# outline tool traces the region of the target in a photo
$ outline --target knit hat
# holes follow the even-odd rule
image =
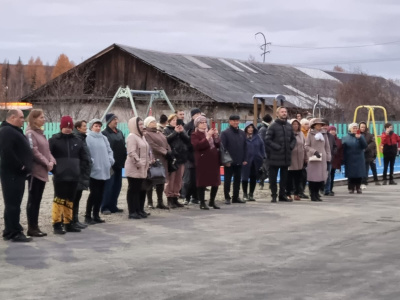
[[[202,122],[207,122],[207,121],[206,117],[202,116],[198,116],[194,121],[194,126],[197,127],[198,127],[198,125]]]
[[[231,115],[229,118],[229,120],[240,120],[240,117],[237,115]]]
[[[201,110],[198,108],[193,108],[191,111],[191,117],[192,117],[197,114],[201,113]]]
[[[156,119],[154,117],[150,116],[146,118],[145,118],[143,122],[144,123],[144,127],[147,128],[150,123],[154,121],[155,123]]]
[[[105,120],[106,118],[106,123],[107,125],[112,121],[118,117],[116,115],[112,113],[108,113],[107,115],[106,113],[106,117]]]
[[[357,127],[358,129],[359,125],[356,123],[351,123],[350,125],[349,123],[348,130],[350,133],[353,127]]]
[[[335,126],[329,126],[328,128],[328,132],[330,132],[332,130],[338,131],[337,130]]]
[[[60,125],[60,129],[67,128],[73,129],[73,121],[72,117],[67,115],[68,116],[64,116],[61,118]]]
[[[89,130],[92,130],[92,128],[94,124],[98,124],[102,125],[103,124],[101,120],[96,118],[92,119],[91,122],[90,120],[88,124]]]

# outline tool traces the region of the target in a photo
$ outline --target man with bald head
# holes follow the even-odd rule
[[[31,241],[31,237],[26,237],[23,233],[23,229],[20,223],[20,208],[25,188],[25,181],[30,173],[32,168],[33,156],[30,145],[21,128],[24,123],[24,117],[21,110],[11,110],[7,113],[6,120],[0,124],[0,175],[4,204],[4,223],[5,227],[3,231],[3,239],[18,242],[27,242]]]

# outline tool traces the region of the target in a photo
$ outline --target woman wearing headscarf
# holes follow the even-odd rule
[[[309,197],[304,193],[307,183],[307,172],[306,170],[307,164],[305,164],[302,170],[301,189],[302,191],[300,195],[298,196],[301,198],[308,199]],[[301,131],[303,134],[305,138],[307,138],[309,130],[310,124],[310,120],[305,118],[304,118],[300,121],[301,125]]]
[[[107,137],[101,133],[102,121],[99,119],[94,119],[89,122],[89,131],[86,138],[86,143],[93,163],[90,174],[89,185],[90,193],[87,200],[85,219],[85,222],[89,225],[106,222],[100,218],[99,213],[105,185],[105,181],[111,177],[111,168],[114,163],[114,156]],[[93,212],[93,219],[92,216],[92,210]]]
[[[364,151],[367,147],[366,141],[359,131],[359,127],[357,123],[353,123],[349,125],[349,133],[342,139],[344,160],[345,170],[345,175],[348,179],[348,189],[351,194],[356,190],[358,194],[362,194],[361,185],[362,177],[364,177],[366,172],[365,169],[365,162]]]
[[[328,132],[333,136],[334,136],[337,149],[336,153],[333,156],[331,161],[332,165],[331,172],[331,177],[330,194],[334,195],[333,189],[336,170],[341,170],[341,167],[343,159],[343,149],[342,142],[337,136],[337,134],[336,127],[332,126],[328,126]]]
[[[164,133],[171,148],[173,160],[172,164],[175,169],[169,168],[167,178],[167,183],[165,186],[165,193],[167,197],[168,205],[170,208],[183,207],[183,205],[178,202],[182,185],[182,181],[184,170],[184,165],[188,158],[188,151],[190,143],[191,143],[190,138],[184,129],[182,125],[177,125],[177,114],[173,114],[168,117],[168,124],[164,130]]]
[[[27,205],[27,213],[28,227],[27,236],[41,237],[46,236],[48,234],[41,231],[38,225],[38,219],[42,197],[45,186],[48,181],[48,172],[52,170],[56,162],[50,151],[49,144],[45,136],[42,128],[45,123],[45,118],[42,109],[32,109],[28,117],[28,126],[26,130],[26,135],[33,153],[34,158],[33,163],[31,176],[29,178],[29,193]]]
[[[148,214],[144,210],[144,205],[146,197],[146,191],[142,188],[144,180],[146,179],[151,160],[150,153],[150,147],[143,134],[143,129],[144,125],[142,119],[138,117],[133,117],[128,122],[129,134],[127,138],[127,152],[128,156],[125,165],[125,173],[128,180],[127,200],[129,215],[129,219],[136,219],[147,218]]]
[[[260,137],[257,130],[251,121],[247,121],[245,125],[246,140],[247,148],[246,156],[245,160],[247,163],[246,165],[242,166],[241,175],[243,194],[244,200],[251,201],[255,201],[254,197],[254,193],[257,181],[258,173],[263,164],[263,161],[266,155],[264,143]],[[248,189],[249,179],[250,181],[250,189],[248,195]]]
[[[149,115],[144,121],[144,127],[146,131],[146,140],[150,146],[153,158],[161,162],[166,172],[168,171],[168,163],[167,158],[171,156],[171,149],[166,138],[164,134],[157,129],[157,123],[155,118]],[[168,209],[168,207],[164,205],[163,201],[164,183],[166,182],[155,184],[155,186],[157,197],[157,204],[156,208],[163,209]],[[152,199],[153,189],[154,184],[149,184],[152,185],[147,190],[147,196],[148,206],[153,209],[153,203]]]
[[[293,119],[289,122],[291,123],[296,140],[296,144],[294,148],[291,153],[291,164],[288,169],[288,174],[286,194],[289,199],[292,199],[291,196],[292,191],[294,191],[294,200],[300,201],[300,194],[302,194],[302,171],[304,166],[307,162],[307,157],[305,149],[305,138],[301,130],[301,124],[297,119]]]
[[[208,210],[209,208],[205,201],[205,193],[206,187],[211,186],[209,206],[217,209],[221,208],[215,204],[215,200],[219,186],[221,182],[220,175],[220,163],[219,154],[220,140],[217,129],[213,128],[207,130],[207,119],[203,116],[199,116],[194,121],[195,130],[191,135],[191,142],[193,146],[194,152],[196,171],[196,183],[198,198],[200,202],[200,209]]]
[[[320,197],[319,192],[320,188],[322,187],[328,176],[327,169],[327,161],[331,160],[330,146],[326,135],[322,129],[324,123],[320,118],[315,118],[310,121],[310,130],[306,139],[305,147],[307,155],[308,162],[307,169],[307,179],[309,183],[309,188],[311,197],[311,201],[323,201]]]

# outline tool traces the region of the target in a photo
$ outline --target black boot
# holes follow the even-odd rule
[[[85,224],[89,225],[93,225],[97,224],[97,223],[93,221],[93,219],[89,216],[85,216]]]
[[[173,197],[167,197],[167,202],[170,209],[174,209],[178,207],[175,205]]]
[[[154,209],[152,208],[154,208],[153,201],[153,188],[152,188],[146,192],[147,196],[148,208]]]
[[[272,196],[271,204],[272,203],[277,203],[277,195],[275,194],[270,195]]]
[[[61,235],[66,233],[66,232],[63,227],[63,224],[60,222],[56,223],[53,224],[54,234],[56,234]]]
[[[200,200],[200,209],[207,210],[209,210],[209,208],[206,203],[205,200]]]
[[[77,228],[82,229],[88,228],[86,227],[89,225],[84,224],[79,221],[79,215],[74,215],[73,218],[73,222]]]
[[[47,233],[41,232],[41,231],[37,225],[28,225],[27,235],[29,236],[36,237],[42,237],[47,236]]]
[[[173,197],[173,203],[174,203],[176,207],[181,208],[179,207],[183,207],[185,206],[178,201],[178,197]]]
[[[318,201],[319,201],[316,195],[318,192],[317,190],[317,192],[313,191],[310,191],[311,201],[317,202]]]
[[[248,199],[248,201],[256,201],[252,193],[250,193]]]
[[[93,220],[95,223],[105,223],[105,220],[101,219],[99,215],[94,215]]]
[[[163,201],[163,197],[164,185],[157,185],[156,188],[157,200],[157,204],[156,208],[161,209],[169,209],[168,207],[164,205]]]
[[[389,182],[389,185],[397,185],[397,184],[392,178]]]
[[[81,229],[80,229],[76,226],[75,225],[73,222],[71,222],[67,224],[64,224],[65,228],[65,231],[68,232],[81,232]]]

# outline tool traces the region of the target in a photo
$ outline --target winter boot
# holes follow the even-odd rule
[[[252,193],[250,193],[248,199],[248,201],[256,201]]]
[[[310,190],[311,200],[312,201],[316,202],[319,201],[317,197],[316,198],[316,193],[317,193],[319,192],[311,191]]]
[[[153,201],[153,188],[152,188],[146,192],[147,196],[148,208],[154,209],[152,208],[154,208]]]
[[[167,197],[167,202],[170,209],[174,209],[177,208],[177,207],[174,202],[174,198],[172,197]]]
[[[389,181],[389,185],[397,185],[397,184],[393,179]]]
[[[206,203],[205,200],[200,200],[200,209],[207,210],[209,210],[209,208]]]
[[[387,185],[387,180],[383,180],[382,186],[383,185]]]
[[[41,232],[38,226],[36,225],[28,225],[27,235],[29,236],[36,237],[42,237],[47,236],[47,233]]]
[[[73,222],[71,222],[67,224],[64,224],[65,228],[65,231],[68,232],[81,232],[81,229],[80,229],[76,226],[75,225]]]
[[[362,192],[361,185],[356,185],[356,188],[357,194],[362,194]]]
[[[164,205],[163,200],[162,198],[158,198],[157,200],[157,204],[156,208],[161,209],[169,209],[169,207]]]
[[[273,193],[271,203],[277,203],[277,196],[278,195],[274,194]]]
[[[178,197],[173,197],[173,203],[174,203],[176,207],[181,208],[179,207],[183,207],[185,206],[178,201]]]
[[[243,194],[243,200],[245,201],[249,201],[249,197],[247,193],[245,191]]]
[[[61,235],[66,233],[66,232],[63,227],[63,224],[60,222],[56,223],[53,224],[54,234],[56,234]]]
[[[93,217],[93,221],[96,223],[105,223],[105,220],[101,219],[99,215],[94,215]]]
[[[79,217],[78,215],[74,215],[73,218],[73,223],[76,225],[74,226],[80,229],[84,229],[87,228],[88,225],[84,224],[79,221]]]
[[[89,216],[85,216],[85,224],[88,225],[93,225],[97,224],[97,223],[93,221],[93,219]]]

